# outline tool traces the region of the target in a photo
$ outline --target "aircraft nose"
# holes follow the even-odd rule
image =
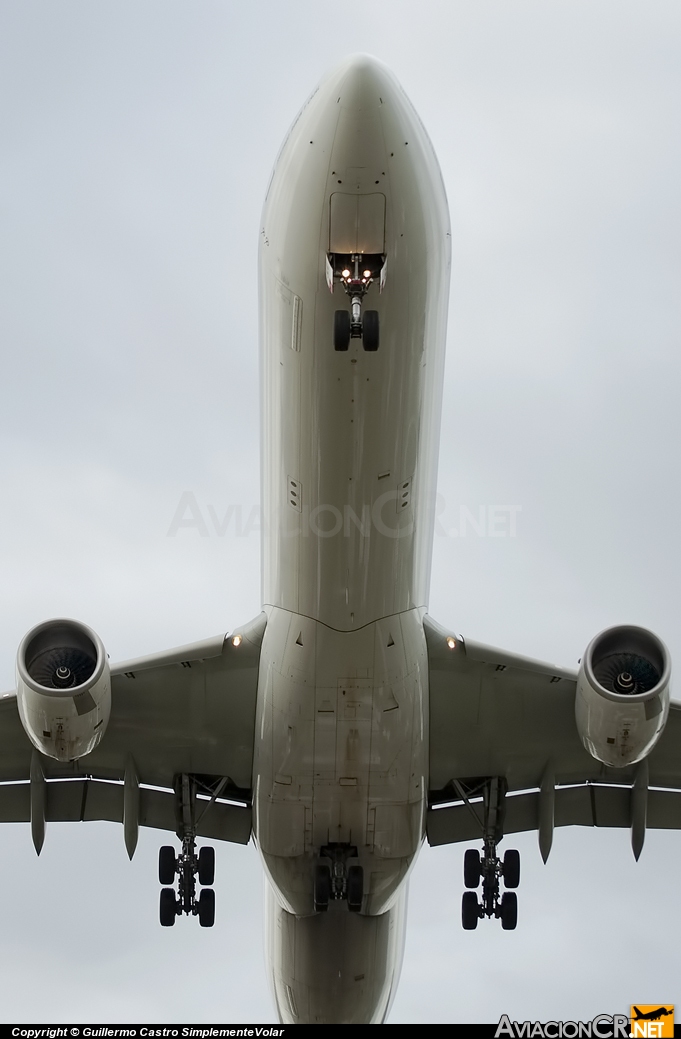
[[[395,89],[395,80],[391,73],[381,62],[369,55],[360,54],[349,57],[339,68],[339,95],[341,107],[346,111],[358,114],[379,107]]]

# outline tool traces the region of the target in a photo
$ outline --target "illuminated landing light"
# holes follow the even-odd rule
[[[449,649],[452,650],[456,648],[456,639],[449,635],[446,639],[446,643]]]
[[[371,271],[369,270],[365,270],[364,269],[363,274],[365,278],[369,278],[371,274]]]
[[[232,644],[235,648],[239,647],[242,641],[242,636],[238,635],[234,635],[231,640]]]
[[[342,275],[345,279],[346,278],[350,277],[350,273],[351,273],[349,269],[345,269],[342,271]]]

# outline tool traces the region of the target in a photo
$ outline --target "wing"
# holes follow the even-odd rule
[[[33,821],[36,844],[41,844],[40,830],[45,821],[108,820],[125,823],[128,851],[134,850],[139,824],[170,830],[178,830],[178,783],[183,775],[190,778],[194,794],[196,835],[247,844],[251,833],[251,782],[258,669],[266,616],[262,614],[239,632],[241,639],[237,647],[225,635],[112,667],[112,709],[107,731],[98,747],[85,758],[64,764],[37,754],[20,723],[15,693],[5,694],[0,700],[0,821]]]
[[[576,672],[457,638],[453,650],[447,645],[448,632],[426,616],[424,620],[429,660],[430,706],[430,780],[427,834],[430,845],[470,840],[483,836],[486,792],[493,778],[504,784],[503,813],[497,824],[497,835],[537,828],[544,858],[549,851],[553,826],[575,825],[631,827],[635,851],[639,854],[644,828],[681,828],[681,705],[672,704],[666,727],[656,747],[641,766],[613,769],[599,763],[584,749],[575,724]]]

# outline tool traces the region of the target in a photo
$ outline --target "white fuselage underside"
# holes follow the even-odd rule
[[[379,63],[357,57],[341,65],[312,95],[291,129],[277,160],[264,207],[260,249],[262,411],[263,599],[268,616],[260,663],[254,771],[254,829],[269,879],[269,959],[280,1018],[292,1022],[380,1021],[385,1017],[402,958],[407,874],[423,840],[428,772],[427,658],[422,619],[428,598],[449,274],[449,227],[447,205],[438,165],[425,131],[397,82]],[[346,352],[333,349],[334,311],[350,309],[350,300],[338,280],[330,290],[326,255],[346,250],[385,255],[382,290],[377,279],[368,290],[362,308],[379,312],[380,346],[371,353],[354,337]],[[345,902],[331,903],[328,913],[314,913],[313,878],[321,847],[352,846],[365,873],[362,912],[349,913]]]

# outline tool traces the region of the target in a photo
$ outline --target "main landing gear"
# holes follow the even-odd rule
[[[176,788],[179,821],[178,834],[182,841],[182,849],[177,856],[172,846],[161,846],[159,853],[159,881],[163,885],[160,895],[160,924],[165,927],[173,926],[177,916],[184,914],[198,916],[201,927],[212,927],[215,919],[215,893],[212,887],[215,874],[215,852],[213,847],[203,847],[196,853],[194,816],[196,793],[195,781],[189,775],[182,775],[177,779]],[[202,889],[197,899],[196,888],[197,876]],[[174,887],[176,877],[179,877],[176,891]]]
[[[333,343],[335,351],[348,351],[351,338],[361,338],[364,350],[370,352],[378,351],[379,344],[379,315],[377,310],[367,310],[362,313],[363,299],[374,279],[380,277],[384,263],[384,257],[380,255],[351,254],[347,255],[331,254],[329,258],[329,267],[332,272],[332,280],[337,277],[351,300],[351,311],[337,310],[334,314]]]
[[[349,912],[357,912],[361,911],[364,888],[364,872],[362,867],[356,864],[348,865],[348,859],[357,857],[357,848],[342,844],[329,844],[320,850],[320,861],[315,865],[314,884],[314,907],[316,912],[327,912],[330,901],[346,900]]]
[[[497,855],[497,846],[503,836],[503,824],[505,789],[506,785],[503,779],[496,777],[484,782],[483,791],[484,818],[483,825],[483,848],[482,855],[475,849],[467,849],[464,858],[464,883],[467,889],[477,889],[482,881],[481,901],[474,890],[469,890],[464,893],[462,901],[462,927],[467,930],[476,929],[479,919],[484,917],[500,919],[503,930],[514,930],[517,924],[517,896],[514,889],[518,887],[520,880],[520,858],[518,850],[507,850],[502,861]],[[469,808],[478,816],[461,787],[460,791]],[[500,888],[501,879],[508,890],[501,893]]]
[[[519,885],[520,871],[520,858],[517,850],[509,850],[505,854],[502,862],[496,855],[496,843],[485,840],[482,857],[476,849],[467,849],[464,859],[464,882],[467,888],[477,888],[482,878],[482,900],[478,901],[477,893],[470,890],[464,893],[462,903],[462,924],[464,929],[471,930],[477,928],[478,920],[484,917],[494,917],[501,920],[502,928],[506,930],[514,930],[517,924],[517,896],[514,891],[506,891],[500,896],[500,881],[502,877],[506,888],[515,888]]]
[[[208,886],[203,887],[197,900],[196,893],[196,875],[201,885],[212,885],[214,881],[215,854],[213,847],[202,847],[196,855],[194,838],[184,838],[182,850],[176,857],[173,846],[161,846],[159,853],[159,882],[164,885],[172,885],[175,881],[175,876],[179,874],[179,880],[177,893],[173,887],[163,886],[160,895],[160,924],[166,927],[174,925],[176,917],[182,914],[198,916],[201,927],[212,927],[215,919],[215,893],[212,887]]]

